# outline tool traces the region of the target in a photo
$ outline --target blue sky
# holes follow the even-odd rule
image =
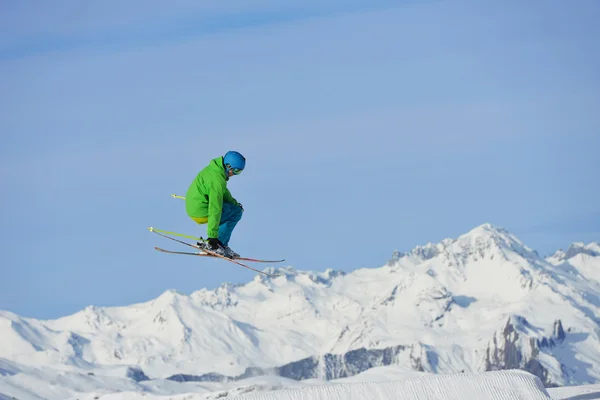
[[[158,254],[153,245],[184,250],[146,230],[150,226],[205,236],[205,228],[187,219],[183,202],[170,198],[171,193],[185,194],[190,181],[210,160],[233,148],[248,157],[246,172],[230,181],[229,188],[247,210],[230,243],[237,252],[256,257],[286,257],[286,264],[302,270],[351,269],[383,266],[394,250],[407,251],[417,245],[457,236],[485,222],[506,228],[544,255],[575,242],[600,241],[599,161],[600,135],[600,26],[600,5],[594,0],[484,3],[477,1],[333,1],[255,2],[182,1],[178,2],[54,2],[51,6],[9,1],[0,5],[0,184],[2,188],[0,248],[0,308],[35,318],[53,318],[75,312],[91,304],[102,306],[125,305],[149,300],[172,288],[184,293],[226,282],[245,283],[255,275],[226,262]]]

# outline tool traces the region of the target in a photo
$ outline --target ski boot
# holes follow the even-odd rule
[[[202,250],[207,250],[209,251],[228,258],[232,258],[232,259],[236,256],[240,257],[239,256],[238,254],[232,251],[229,247],[225,246],[219,241],[219,243],[216,249],[212,249],[208,243],[209,242],[197,242],[197,246]]]
[[[240,255],[234,251],[228,246],[224,246],[225,254],[226,252],[226,257],[233,259],[241,257],[240,256]]]

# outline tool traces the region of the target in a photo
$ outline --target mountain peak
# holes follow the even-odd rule
[[[566,252],[561,249],[557,250],[554,254],[547,258],[546,260],[553,264],[559,264],[568,261],[577,256],[581,254],[591,257],[600,257],[600,243],[596,242],[592,242],[588,244],[581,242],[575,242],[570,245]]]
[[[456,240],[464,246],[474,248],[480,251],[488,251],[491,249],[499,250],[504,253],[511,251],[526,259],[539,259],[538,252],[528,247],[514,235],[503,228],[486,223],[475,228],[469,232],[461,236]]]
[[[589,255],[587,256],[596,257],[600,256],[600,243],[596,242],[592,242],[588,244],[581,242],[573,242],[569,247],[566,252],[561,249],[558,250],[555,254],[550,257],[551,260],[560,262],[563,261],[568,260],[580,254]]]
[[[156,307],[160,308],[171,307],[177,307],[180,302],[188,298],[188,296],[177,291],[173,289],[168,289],[159,296],[153,300],[152,300],[151,304]]]
[[[477,254],[482,258],[487,254],[491,252],[500,252],[504,253],[511,251],[526,259],[539,258],[538,253],[527,247],[516,237],[503,228],[497,227],[489,223],[485,223],[454,239],[447,238],[438,243],[428,243],[423,246],[417,246],[408,253],[394,252],[392,261],[407,257],[416,262],[420,262],[432,259],[442,254],[453,254],[461,257],[466,255]]]
[[[506,236],[510,236],[509,232],[503,228],[495,226],[490,223],[485,223],[474,228],[467,233],[461,236],[482,237]]]
[[[489,223],[485,223],[472,229],[468,232],[458,237],[457,241],[488,242],[492,242],[497,245],[512,248],[518,248],[516,249],[526,248],[527,252],[531,252],[532,250],[526,247],[523,242],[514,235],[504,228],[493,225]]]
[[[566,253],[566,258],[571,258],[579,254],[586,254],[592,256],[600,256],[600,243],[592,242],[586,245],[582,242],[575,242],[570,245]]]

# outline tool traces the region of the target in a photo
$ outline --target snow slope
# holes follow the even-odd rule
[[[526,372],[515,370],[479,373],[431,375],[414,378],[376,382],[372,381],[347,383],[340,383],[305,385],[292,385],[296,387],[283,389],[266,385],[262,382],[247,386],[235,392],[221,392],[209,394],[192,394],[167,397],[172,400],[202,400],[228,398],[235,400],[349,400],[356,399],[399,400],[403,399],[418,400],[448,400],[453,399],[468,400],[495,399],[524,400],[547,399],[564,400],[585,400],[600,399],[600,385],[592,385],[562,388],[545,389],[538,378]],[[101,399],[106,400],[151,400],[166,399],[166,396],[148,396],[144,393],[125,392],[116,394],[88,394],[78,399],[83,400]]]
[[[490,398],[534,400],[546,400],[550,398],[540,381],[533,375],[516,371],[502,371],[494,373],[440,375],[397,381],[370,383],[339,384],[299,389],[289,389],[275,392],[234,397],[240,400],[300,400],[304,399],[321,400],[349,400],[370,399],[387,400],[406,399],[457,400],[470,399],[477,400]]]
[[[580,243],[573,243],[566,252],[559,250],[552,256],[547,258],[547,261],[552,264],[568,270],[574,274],[580,274],[583,278],[588,280],[597,284],[600,282],[600,244],[594,242],[587,245]]]
[[[342,380],[378,368],[401,364],[404,374],[441,374],[523,368],[537,376],[545,386],[582,385],[600,382],[600,256],[598,243],[576,245],[545,260],[507,231],[485,223],[456,239],[420,246],[407,253],[395,252],[393,258],[382,267],[358,269],[350,273],[330,270],[319,273],[283,267],[278,278],[256,277],[245,285],[224,284],[215,290],[202,289],[187,296],[170,290],[152,301],[121,307],[89,307],[73,315],[46,321],[24,318],[7,311],[0,311],[0,393],[23,390],[22,398],[62,399],[88,392],[143,392],[160,396],[196,392],[206,394],[239,388],[263,375],[278,375],[276,386]]]

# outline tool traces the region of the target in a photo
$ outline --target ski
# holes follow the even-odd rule
[[[177,239],[159,232],[154,228],[152,227],[148,227],[149,230],[154,233],[165,238],[172,240],[190,247],[200,250],[200,248],[196,245]],[[202,240],[204,239],[200,238],[198,239]]]
[[[193,248],[199,250],[203,250],[205,249],[200,249],[197,245],[186,242],[172,237],[164,234],[152,227],[147,228],[152,232],[156,234],[166,238],[177,242]],[[272,260],[268,260],[260,259],[245,257],[236,257],[235,260],[239,260],[251,262],[264,263],[277,263],[284,262],[286,259]],[[204,239],[200,238],[194,238],[200,240],[204,241]],[[186,237],[188,236],[183,236]]]
[[[285,261],[285,259],[275,260],[268,260],[258,259],[246,257],[236,257],[235,260],[240,260],[249,262],[262,263],[280,263]]]
[[[155,247],[156,250],[168,253],[189,255],[202,256],[214,257],[212,254],[205,253],[203,249],[199,252],[188,252],[168,250],[157,247]],[[284,259],[280,260],[267,260],[257,259],[245,257],[236,257],[232,259],[235,260],[260,263],[277,263],[285,261]]]
[[[249,269],[269,277],[275,277],[279,274],[270,274],[251,267],[234,259],[232,259],[211,251],[207,249],[201,249],[197,246],[189,243],[169,236],[156,231],[153,227],[147,228],[152,232],[158,235],[177,242],[202,251],[202,253],[192,253],[187,255],[193,255],[202,256],[206,255],[225,260],[238,265],[245,268]],[[154,247],[160,251],[169,253],[171,251]],[[185,252],[178,252],[174,254],[180,254]]]
[[[269,277],[276,277],[280,274],[270,274],[259,270],[237,261],[209,251],[203,252],[189,252],[173,251],[160,248],[155,246],[155,249],[161,252],[173,254],[179,254],[195,256],[202,256],[209,257],[220,258],[238,265],[251,270]]]
[[[153,248],[158,251],[173,254],[180,254],[185,255],[200,256],[213,257],[212,255],[202,252],[192,252],[176,251],[164,249],[156,246]]]

